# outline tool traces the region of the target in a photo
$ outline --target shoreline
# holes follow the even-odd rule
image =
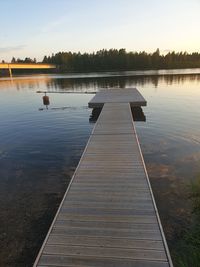
[[[129,70],[107,71],[102,71],[80,72],[50,72],[46,73],[40,72],[41,73],[29,72],[25,72],[17,74],[16,74],[14,70],[12,79],[15,78],[27,76],[30,78],[34,78],[36,76],[46,76],[54,78],[54,75],[60,75],[64,78],[92,78],[115,77],[119,77],[138,76],[159,76],[180,75],[200,75],[200,68],[182,68],[180,69],[162,69],[140,70]],[[0,80],[5,80],[9,79],[10,81],[10,76],[1,77],[0,75]],[[62,77],[56,77],[58,78],[62,78]]]

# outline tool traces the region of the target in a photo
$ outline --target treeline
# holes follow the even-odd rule
[[[83,71],[102,71],[135,70],[159,69],[182,68],[193,68],[200,67],[200,53],[174,52],[170,52],[165,55],[160,54],[159,48],[154,53],[138,52],[128,52],[124,49],[112,49],[108,50],[104,49],[93,53],[85,53],[59,52],[50,56],[45,56],[43,60],[44,63],[49,63],[56,64],[60,71],[72,71],[76,72]]]
[[[37,63],[36,58],[32,59],[29,57],[25,57],[25,59],[23,59],[17,58],[17,60],[14,56],[11,61],[11,63]]]

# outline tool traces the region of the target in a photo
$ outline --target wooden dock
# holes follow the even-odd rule
[[[8,69],[9,71],[10,77],[12,77],[12,69],[52,69],[56,68],[56,65],[52,64],[42,63],[0,63],[0,69]]]
[[[95,107],[95,102],[98,106],[104,103],[102,111],[96,123],[87,145],[49,231],[36,260],[34,266],[41,267],[47,266],[90,267],[173,267],[154,199],[148,176],[146,170],[131,113],[130,105],[135,106],[146,105],[146,102],[136,89],[104,91],[96,94],[89,104],[89,106]]]

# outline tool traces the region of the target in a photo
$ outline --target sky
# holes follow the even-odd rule
[[[44,55],[50,55],[59,51],[86,52],[93,52],[104,48],[106,49],[115,48],[117,49],[124,48],[128,51],[139,51],[154,52],[158,47],[163,54],[172,51],[200,52],[200,0],[33,0],[0,0],[0,9],[1,13],[0,20],[0,60],[10,61],[13,56],[17,58],[23,58],[28,57],[35,58],[39,61],[43,59]]]

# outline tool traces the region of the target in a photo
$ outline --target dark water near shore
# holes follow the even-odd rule
[[[200,173],[200,70],[177,70],[171,74],[161,72],[131,72],[91,74],[22,76],[12,79],[0,79],[0,219],[0,266],[31,266],[36,256],[63,195],[77,165],[94,124],[88,121],[92,112],[86,107],[93,94],[77,94],[77,92],[92,92],[104,87],[137,87],[146,99],[148,104],[143,110],[146,116],[146,122],[136,122],[137,131],[164,229],[169,245],[172,250],[180,233],[187,225],[190,220],[191,209],[187,191],[189,182],[195,179]],[[76,92],[71,94],[53,93],[49,94],[50,104],[47,110],[42,101],[43,94],[36,93],[37,91],[66,92]]]

